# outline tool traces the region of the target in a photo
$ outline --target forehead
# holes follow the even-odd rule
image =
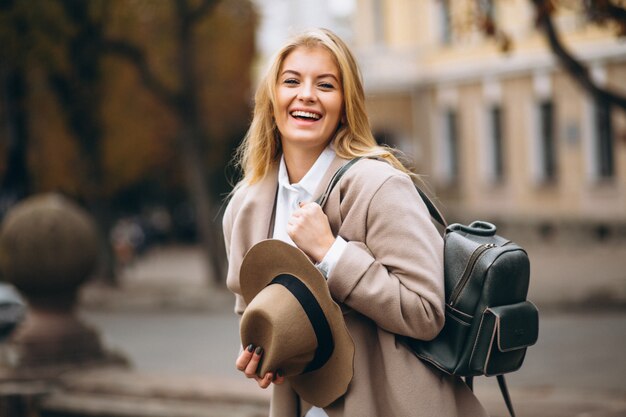
[[[298,46],[287,54],[282,63],[280,73],[290,70],[300,72],[315,72],[335,74],[339,78],[340,72],[335,58],[329,50],[322,46]]]

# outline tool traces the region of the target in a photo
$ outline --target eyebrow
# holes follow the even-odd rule
[[[338,82],[339,82],[339,79],[334,74],[330,73],[323,73],[325,74],[321,74],[316,77],[317,79],[324,78],[328,77],[333,78]],[[293,70],[286,70],[281,73],[281,76],[286,74],[289,73],[299,76],[301,76],[301,73],[297,71]]]

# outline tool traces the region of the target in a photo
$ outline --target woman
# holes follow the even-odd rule
[[[387,148],[376,145],[365,111],[364,94],[357,65],[347,46],[329,30],[313,30],[295,37],[280,50],[257,90],[253,121],[237,155],[245,176],[234,190],[224,216],[224,234],[229,257],[228,286],[236,295],[236,312],[242,314],[246,306],[241,296],[238,275],[243,255],[256,243],[269,237],[292,243],[308,255],[325,275],[332,296],[342,307],[346,324],[355,345],[354,375],[346,394],[324,410],[310,410],[308,415],[349,416],[484,416],[485,412],[470,390],[459,379],[445,375],[420,360],[395,338],[398,334],[426,340],[436,337],[444,323],[442,239],[430,220],[427,209],[414,188],[410,173]],[[306,414],[310,407],[302,403],[277,369],[259,378],[255,372],[263,353],[262,346],[247,346],[236,361],[237,368],[264,388],[274,383],[270,415],[289,416]],[[348,171],[330,195],[324,209],[312,201],[324,191],[334,171],[356,156],[366,156]]]

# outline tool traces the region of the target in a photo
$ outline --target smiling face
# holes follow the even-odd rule
[[[313,47],[298,47],[289,53],[283,62],[279,72],[276,87],[274,110],[275,121],[281,136],[282,147],[284,152],[297,148],[320,153],[332,138],[341,120],[343,109],[343,94],[340,73],[331,53],[322,46]]]

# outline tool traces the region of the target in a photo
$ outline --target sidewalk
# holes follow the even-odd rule
[[[526,388],[512,388],[510,392],[515,412],[517,417],[626,417],[626,391],[600,391],[557,389],[559,388],[538,386]],[[476,388],[476,393],[481,402],[488,411],[492,417],[510,417],[495,381],[491,381],[496,387],[485,388],[480,386]]]
[[[233,296],[225,287],[216,291],[210,285],[211,280],[200,249],[195,246],[168,246],[154,248],[141,257],[139,257],[119,274],[117,287],[111,287],[98,282],[87,283],[81,290],[81,305],[90,310],[119,311],[157,311],[164,310],[187,311],[232,311],[234,301]]]
[[[158,374],[139,374],[121,370],[85,372],[65,376],[63,388],[46,399],[45,406],[48,411],[79,411],[105,409],[113,416],[129,416],[141,409],[141,416],[160,417],[169,417],[173,415],[191,417],[221,416],[226,417],[265,417],[269,406],[270,390],[261,390],[250,381],[240,378],[195,377]],[[616,417],[626,415],[626,397],[622,395],[612,395],[583,391],[556,390],[540,387],[532,389],[512,389],[511,393],[517,417]],[[476,387],[477,395],[492,417],[507,417],[508,413],[496,387],[490,384]],[[158,393],[158,398],[153,397]]]
[[[90,309],[121,310],[171,309],[195,311],[199,310],[222,311],[232,305],[232,296],[227,292],[211,290],[211,280],[199,248],[192,246],[167,246],[152,249],[133,263],[120,274],[118,288],[112,288],[92,283],[87,284],[82,292],[82,304]],[[586,246],[574,244],[569,246],[530,245],[526,247],[531,261],[531,280],[528,298],[542,309],[556,310],[569,309],[617,309],[626,310],[626,243],[615,245],[601,244]]]

